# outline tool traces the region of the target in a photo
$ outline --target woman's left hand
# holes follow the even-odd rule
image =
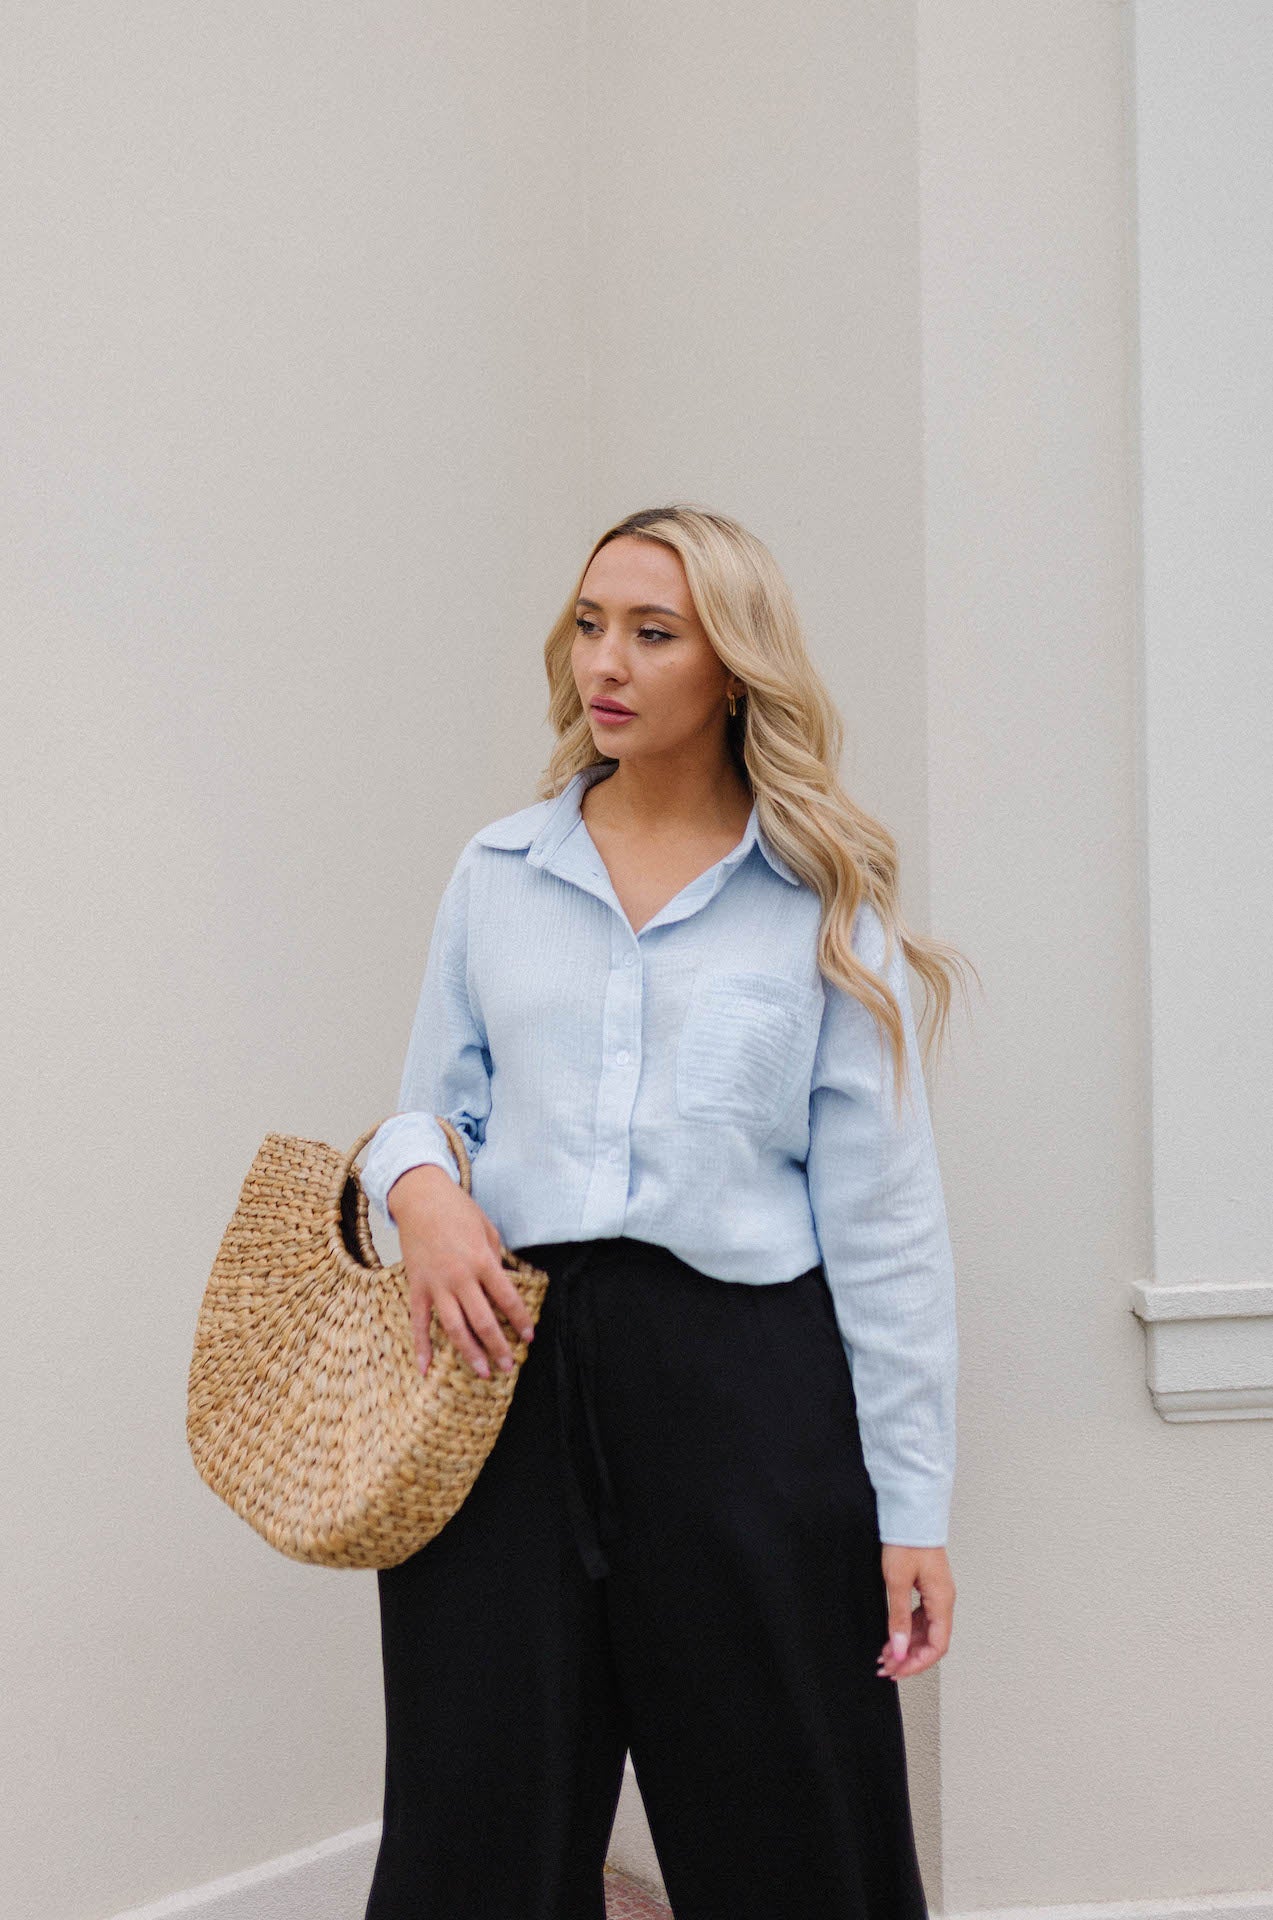
[[[888,1598],[890,1640],[886,1643],[876,1669],[880,1676],[896,1680],[928,1669],[946,1653],[950,1642],[956,1590],[945,1547],[926,1547],[884,1543],[881,1550],[882,1570]],[[920,1603],[912,1610],[912,1588],[919,1589]]]

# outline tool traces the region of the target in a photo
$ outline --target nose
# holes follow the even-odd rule
[[[627,672],[622,641],[612,631],[588,636],[586,660],[595,687],[603,686],[608,690],[626,683]]]

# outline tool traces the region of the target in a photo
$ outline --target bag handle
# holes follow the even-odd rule
[[[454,1125],[442,1115],[434,1115],[447,1138],[459,1170],[461,1188],[466,1193],[471,1193],[471,1166],[464,1137]],[[337,1193],[343,1192],[352,1172],[354,1162],[385,1121],[383,1120],[372,1125],[363,1132],[346,1155],[341,1167]]]
[[[471,1164],[465,1136],[443,1115],[433,1115],[446,1136],[458,1166],[462,1191],[471,1194]],[[343,1206],[355,1160],[383,1124],[382,1120],[364,1131],[346,1155],[341,1166],[338,1189],[337,1220]],[[502,1265],[520,1279],[546,1281],[545,1276],[508,1249],[501,1237],[499,1244],[499,1255]],[[359,1180],[358,1184],[360,1224],[358,1228],[359,1239],[368,1239],[365,1229],[367,1198]],[[344,1261],[351,1261],[347,1247],[342,1242],[336,1249]],[[374,1245],[365,1249],[378,1266]],[[538,1304],[532,1310],[538,1314]]]

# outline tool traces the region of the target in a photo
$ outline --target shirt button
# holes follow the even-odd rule
[[[621,1156],[621,1150],[617,1147],[612,1147],[608,1150],[607,1159],[612,1162],[617,1162]]]
[[[626,1049],[622,1049],[617,1052],[615,1058],[618,1065],[626,1065],[629,1061],[631,1057],[630,1052]]]
[[[622,964],[625,966],[630,966],[634,964],[635,956],[629,952],[623,956]]]

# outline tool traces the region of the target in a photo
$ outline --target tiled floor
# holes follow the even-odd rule
[[[668,1920],[672,1910],[663,1902],[655,1898],[629,1879],[607,1867],[605,1876],[607,1920]]]

